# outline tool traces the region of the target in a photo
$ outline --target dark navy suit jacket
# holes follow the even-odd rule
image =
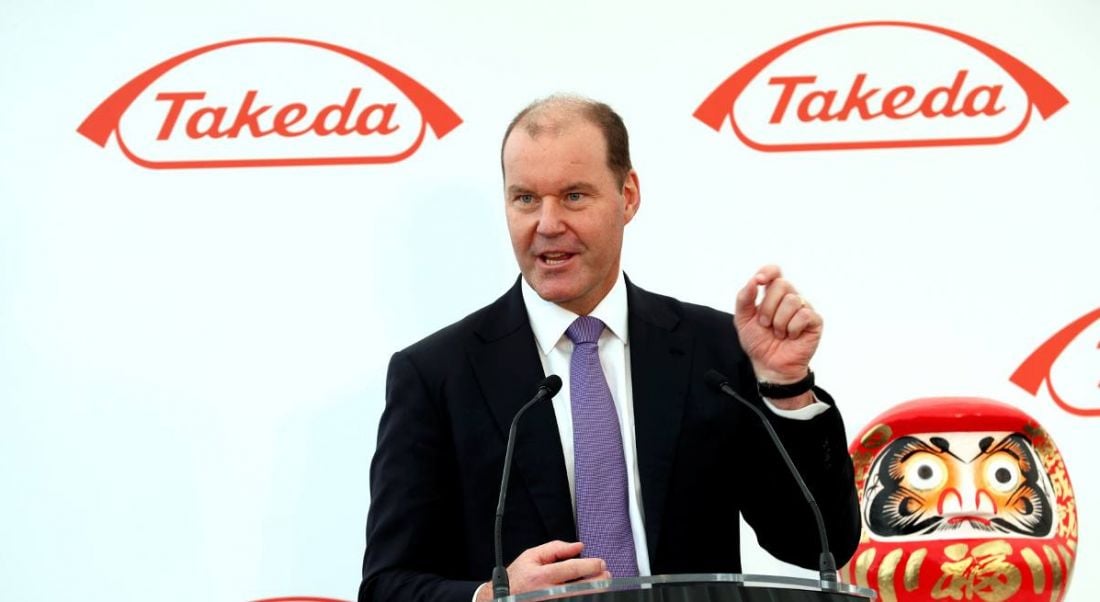
[[[531,397],[544,374],[518,282],[499,300],[391,357],[376,451],[371,466],[371,504],[359,601],[469,601],[478,585],[489,580],[493,562],[493,524],[509,425],[516,411]],[[760,403],[751,366],[738,342],[730,314],[646,292],[628,281],[629,340],[638,465],[651,572],[657,574],[741,571],[738,512],[751,524],[761,545],[778,559],[816,570],[819,546],[812,514],[755,415],[706,385],[703,376],[712,367],[724,373],[740,393]],[[519,427],[503,529],[505,564],[524,550],[555,539],[573,541],[577,538],[570,493],[552,403],[541,403],[525,414]],[[838,566],[847,561],[858,543],[860,522],[844,428],[834,400],[818,388],[817,395],[833,407],[809,421],[787,420],[765,411],[819,502]]]

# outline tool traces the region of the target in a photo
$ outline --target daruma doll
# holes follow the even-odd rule
[[[1064,597],[1077,553],[1078,529],[1075,497],[1062,456],[1041,424],[1017,408],[991,400],[975,398],[931,398],[911,401],[893,407],[869,423],[851,446],[863,525],[862,539],[854,557],[840,572],[843,580],[876,590],[883,602],[943,600],[1018,601],[1061,601]]]

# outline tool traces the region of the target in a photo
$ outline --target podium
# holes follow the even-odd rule
[[[682,574],[618,579],[564,585],[503,598],[503,602],[540,602],[566,599],[570,602],[859,602],[876,599],[872,590],[844,583],[831,583],[802,578],[733,574]]]

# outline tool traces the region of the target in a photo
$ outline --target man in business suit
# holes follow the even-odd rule
[[[504,524],[504,551],[513,594],[579,580],[667,573],[740,571],[738,511],[745,516],[763,547],[782,560],[815,569],[820,549],[811,513],[755,416],[704,384],[703,376],[711,367],[723,372],[740,392],[761,404],[819,502],[838,564],[848,560],[857,543],[860,523],[843,425],[832,398],[813,386],[809,365],[821,335],[822,319],[773,265],[760,269],[737,294],[735,316],[648,292],[632,284],[619,269],[623,232],[640,206],[639,177],[630,164],[626,128],[607,105],[584,99],[555,97],[528,106],[508,127],[502,149],[506,217],[522,278],[496,302],[392,356],[387,381],[387,400],[371,470],[372,498],[359,600],[490,600],[494,513],[509,423],[545,374],[558,373],[566,383],[556,399],[533,407],[520,423]]]

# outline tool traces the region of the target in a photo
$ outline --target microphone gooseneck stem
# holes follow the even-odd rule
[[[713,370],[707,373],[707,379],[724,393],[736,400],[756,414],[763,424],[770,437],[806,500],[813,514],[819,537],[821,549],[819,560],[819,573],[821,581],[837,583],[837,569],[835,560],[830,550],[827,534],[821,512],[815,499],[771,424],[762,411],[734,390],[729,384],[725,377]]]
[[[510,595],[510,587],[507,571],[503,561],[502,526],[506,497],[513,458],[517,428],[521,417],[530,408],[542,400],[551,398],[561,389],[562,382],[559,376],[551,375],[540,382],[535,396],[523,406],[514,416],[509,429],[501,481],[501,486],[496,511],[494,529],[494,547],[495,563],[492,576],[493,599],[501,599]]]
[[[513,457],[516,434],[519,418],[528,409],[543,398],[543,392],[541,388],[539,394],[520,409],[517,413],[510,426],[502,476],[501,486],[495,518],[494,532],[495,550],[495,564],[493,572],[493,580],[494,598],[505,598],[511,593],[506,569],[504,568],[502,544],[502,524],[507,491]]]

